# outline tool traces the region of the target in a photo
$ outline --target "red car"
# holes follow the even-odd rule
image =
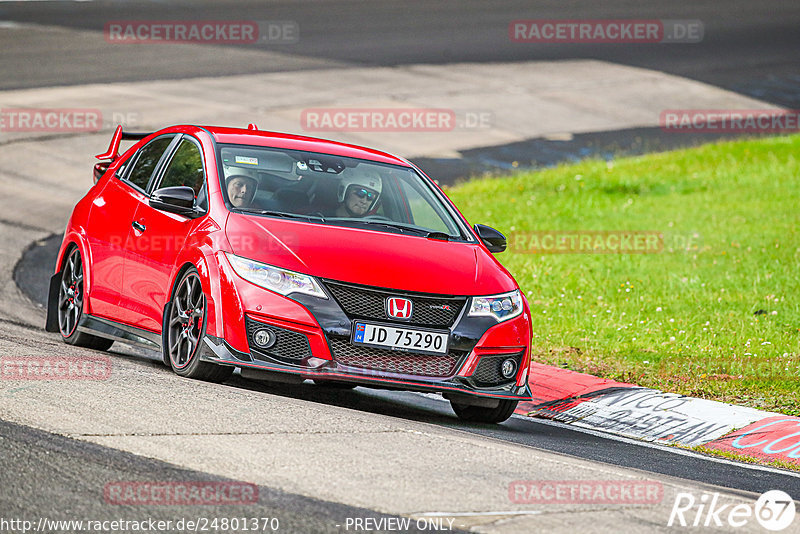
[[[50,286],[47,330],[60,333],[66,343],[104,350],[117,340],[161,350],[164,360],[178,375],[212,381],[226,380],[238,366],[244,376],[283,381],[310,380],[333,387],[371,387],[442,393],[462,420],[500,422],[510,417],[519,400],[531,399],[528,379],[532,327],[528,305],[515,280],[491,254],[506,249],[504,235],[484,225],[471,226],[436,184],[409,161],[382,152],[324,140],[256,130],[183,125],[145,134],[124,133],[119,126],[109,148],[95,167],[95,184],[75,207],[65,233]],[[138,141],[122,155],[118,154],[121,139]]]

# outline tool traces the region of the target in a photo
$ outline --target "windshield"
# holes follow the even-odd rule
[[[222,170],[222,188],[229,209],[273,217],[297,218],[323,224],[365,227],[377,230],[458,239],[463,239],[467,233],[461,231],[454,215],[435,191],[414,169],[350,158],[309,152],[237,145],[219,145],[219,153]]]

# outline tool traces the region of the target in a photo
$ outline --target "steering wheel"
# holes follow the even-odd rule
[[[381,215],[373,214],[371,215],[367,215],[360,218],[364,219],[380,221],[389,221],[393,220],[389,218]]]

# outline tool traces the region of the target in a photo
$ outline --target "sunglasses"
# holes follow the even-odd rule
[[[370,202],[378,197],[378,193],[364,188],[358,188],[356,189],[352,189],[351,192],[361,199],[365,198]]]

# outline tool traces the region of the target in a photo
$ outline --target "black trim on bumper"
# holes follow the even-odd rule
[[[200,349],[200,360],[217,364],[226,365],[299,375],[308,379],[332,380],[352,383],[372,388],[441,393],[449,392],[491,398],[522,400],[531,400],[532,396],[528,383],[518,388],[513,383],[503,387],[478,390],[471,386],[468,381],[458,377],[439,381],[431,380],[395,379],[389,377],[357,373],[351,370],[344,371],[335,361],[327,360],[316,368],[284,365],[276,362],[245,361],[249,356],[230,347],[223,339],[214,336],[206,335]]]

